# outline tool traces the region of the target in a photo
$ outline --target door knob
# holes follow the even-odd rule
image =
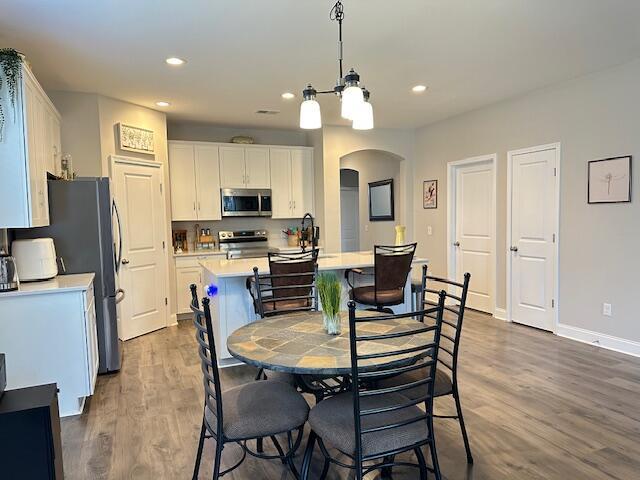
[[[460,246],[460,242],[457,241],[453,243],[453,246],[458,247]]]
[[[123,258],[121,262],[124,265],[131,263],[130,262],[128,259],[124,258]]]
[[[515,252],[519,251],[518,250],[518,247],[516,246],[511,246],[510,249],[510,251]]]

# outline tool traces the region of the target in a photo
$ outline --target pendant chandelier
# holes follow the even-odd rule
[[[320,106],[316,99],[317,94],[333,94],[341,100],[341,116],[346,119],[352,121],[352,128],[358,130],[368,130],[374,128],[373,109],[369,101],[370,92],[360,85],[360,75],[352,68],[343,76],[343,59],[342,24],[344,17],[342,1],[337,1],[330,12],[330,19],[339,23],[338,53],[339,75],[335,86],[332,90],[318,91],[309,83],[303,91],[303,101],[300,108],[300,129],[318,129],[322,127],[321,113]]]

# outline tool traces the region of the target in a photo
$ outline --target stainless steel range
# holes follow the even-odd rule
[[[267,257],[269,252],[278,252],[278,248],[269,247],[268,242],[268,235],[266,231],[262,230],[242,230],[238,231],[219,231],[218,236],[220,250],[227,253],[227,259],[256,258]]]

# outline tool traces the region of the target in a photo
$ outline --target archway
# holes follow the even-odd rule
[[[358,246],[357,250],[372,251],[374,244],[393,244],[395,239],[395,225],[401,223],[404,216],[406,183],[402,167],[403,158],[391,152],[374,149],[364,149],[349,153],[340,157],[341,194],[340,199],[341,247],[342,251],[354,251],[355,234],[349,235],[348,231],[356,217],[359,221],[357,238]],[[394,179],[394,198],[395,220],[383,221],[371,221],[369,215],[368,183],[389,179]],[[344,188],[342,183],[353,182],[353,178],[357,178],[357,215],[351,210],[355,203],[353,197],[354,186]],[[350,202],[349,206],[343,205],[343,199]],[[347,239],[343,234],[347,232]]]

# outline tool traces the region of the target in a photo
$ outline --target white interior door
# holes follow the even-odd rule
[[[482,161],[457,166],[455,170],[455,223],[452,248],[455,265],[455,276],[457,281],[463,282],[465,272],[472,273],[467,300],[467,306],[485,312],[493,313],[494,308],[495,262],[494,189],[494,161]]]
[[[159,329],[167,325],[166,268],[164,247],[165,225],[164,199],[161,189],[162,167],[158,164],[146,164],[128,163],[114,158],[112,177],[115,200],[120,210],[122,233],[123,250],[119,275],[120,283],[126,294],[121,304],[120,336],[125,340]]]
[[[559,154],[559,146],[552,146],[509,153],[510,169],[510,243],[509,259],[511,275],[510,294],[510,312],[512,321],[547,330],[554,330],[554,314],[555,268],[556,263],[555,232],[557,217],[557,165]]]
[[[341,220],[341,243],[343,252],[351,252],[360,250],[359,233],[359,192],[357,188],[348,188],[342,187],[340,192]]]
[[[198,217],[199,220],[221,220],[221,196],[220,187],[219,164],[218,147],[214,145],[195,145],[195,163],[197,199]]]

